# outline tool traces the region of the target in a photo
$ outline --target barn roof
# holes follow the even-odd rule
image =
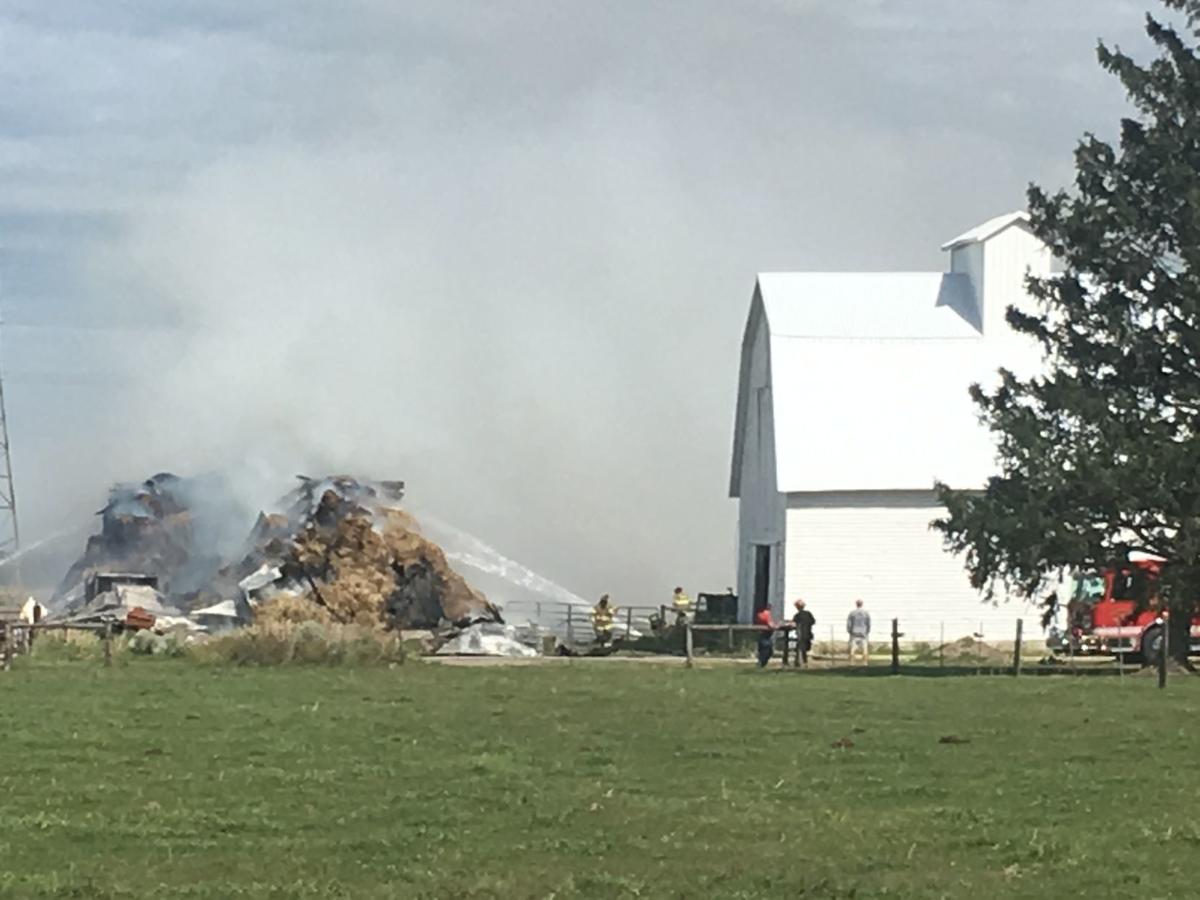
[[[897,272],[889,273],[762,273],[757,278],[772,336],[807,338],[945,339],[979,337],[979,331],[970,321],[974,298],[968,276],[960,274]]]
[[[1014,349],[1009,338],[985,339],[980,326],[980,308],[970,277],[964,273],[760,273],[743,342],[742,370],[730,487],[731,496],[739,496],[752,349],[761,330],[766,330],[774,432],[776,488],[783,493],[828,491],[929,490],[936,479],[958,488],[982,487],[995,468],[993,436],[980,424],[969,390],[973,383],[992,384],[999,366],[1010,361]],[[947,249],[989,239],[1029,219],[1023,212],[995,218],[947,243]]]
[[[945,243],[941,249],[946,252],[968,244],[986,241],[1014,225],[1029,226],[1030,220],[1029,214],[1023,211],[1018,211],[993,218]]]
[[[760,276],[758,289],[769,338],[778,489],[784,492],[930,488],[936,479],[958,486],[981,485],[994,465],[989,435],[980,427],[967,389],[988,371],[980,365],[981,333],[944,301],[947,293],[959,290],[958,276],[898,274],[798,277]]]

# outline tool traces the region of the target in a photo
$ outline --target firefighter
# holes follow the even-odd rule
[[[672,607],[676,614],[676,625],[682,625],[686,623],[692,610],[691,601],[690,597],[685,593],[682,587],[678,586],[674,589],[672,600]]]
[[[601,645],[605,645],[612,641],[615,615],[617,611],[616,607],[611,605],[608,594],[604,594],[591,612],[591,619],[597,643]]]

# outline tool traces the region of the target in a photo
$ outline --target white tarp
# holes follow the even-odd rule
[[[437,651],[438,655],[493,656],[500,657],[535,657],[539,655],[536,649],[521,642],[517,637],[517,631],[514,627],[495,623],[477,623],[465,629],[445,644]]]
[[[213,617],[237,619],[238,615],[234,601],[231,599],[226,599],[216,604],[193,612],[192,617]]]

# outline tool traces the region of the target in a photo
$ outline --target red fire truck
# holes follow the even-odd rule
[[[1132,561],[1124,566],[1076,578],[1073,594],[1067,608],[1067,631],[1058,637],[1056,649],[1082,654],[1128,655],[1149,663],[1156,660],[1163,647],[1164,633],[1163,613],[1155,585],[1162,565],[1162,560],[1145,558]],[[1191,622],[1191,654],[1200,654],[1200,616]]]

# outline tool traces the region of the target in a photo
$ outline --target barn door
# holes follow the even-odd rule
[[[755,545],[755,561],[753,593],[754,604],[753,613],[757,614],[761,610],[770,606],[771,558],[773,547],[769,545]]]

